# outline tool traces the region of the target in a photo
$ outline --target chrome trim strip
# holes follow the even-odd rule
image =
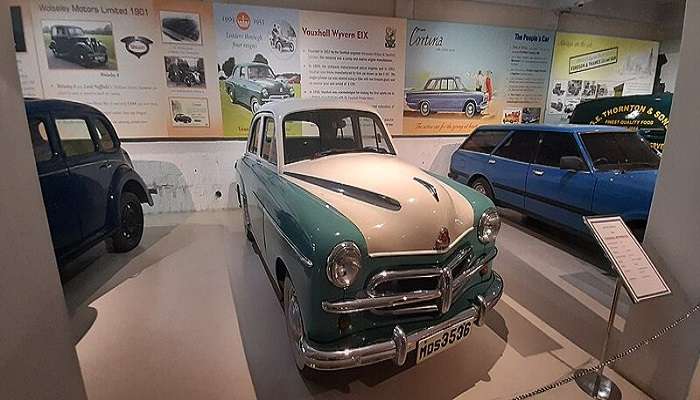
[[[404,294],[390,296],[370,297],[334,302],[323,301],[322,306],[323,310],[330,313],[339,314],[348,314],[380,308],[392,307],[412,304],[435,299],[440,298],[441,294],[439,290],[420,290]]]
[[[361,347],[332,350],[322,350],[315,348],[303,337],[299,343],[301,355],[305,365],[318,370],[336,370],[357,367],[376,363],[387,360],[392,360],[399,366],[405,363],[408,353],[416,349],[419,342],[441,330],[458,323],[469,321],[483,321],[482,313],[486,310],[493,308],[502,295],[503,287],[502,277],[495,273],[495,278],[490,288],[481,296],[476,299],[479,303],[462,311],[451,318],[408,335],[403,330],[399,325],[395,326],[391,337],[387,340]]]
[[[433,185],[426,181],[417,177],[412,178],[417,182],[424,186],[424,187],[428,189],[428,190],[438,203],[440,201],[438,195],[437,190]]]
[[[380,257],[403,256],[426,255],[439,255],[444,254],[448,252],[464,238],[469,233],[474,230],[474,227],[470,227],[455,239],[452,242],[446,249],[440,250],[418,250],[387,252],[383,252],[369,253],[368,256],[374,258]]]
[[[285,233],[281,229],[274,220],[270,214],[265,207],[260,207],[263,209],[264,213],[280,235],[287,243],[292,249],[299,260],[303,265],[310,268],[313,267],[313,263],[310,259],[303,255],[297,247]]]

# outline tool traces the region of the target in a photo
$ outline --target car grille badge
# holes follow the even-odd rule
[[[435,242],[434,249],[437,250],[442,250],[446,249],[449,245],[451,240],[449,234],[447,227],[442,227]]]

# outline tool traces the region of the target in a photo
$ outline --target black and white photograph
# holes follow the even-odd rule
[[[88,69],[117,70],[117,63],[112,26],[111,22],[100,21],[43,20],[42,25],[42,31],[48,65],[48,69]]]
[[[178,12],[172,11],[161,11],[160,14],[162,38],[163,43],[186,44],[202,44],[201,31],[201,26],[199,14],[193,13]]]
[[[204,68],[204,59],[200,57],[196,58],[181,57],[175,56],[164,56],[164,62],[167,86],[171,88],[206,88]]]

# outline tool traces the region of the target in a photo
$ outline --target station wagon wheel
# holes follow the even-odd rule
[[[471,118],[476,114],[476,105],[472,102],[471,101],[466,103],[464,110],[466,117]]]
[[[493,190],[491,188],[490,184],[484,179],[479,177],[472,181],[469,186],[478,192],[488,197],[492,200],[494,200]]]
[[[301,347],[301,342],[304,330],[302,316],[294,287],[288,276],[284,279],[284,294],[283,301],[284,311],[288,336],[297,368],[302,372],[306,372],[309,368],[304,364]]]
[[[252,97],[250,101],[250,107],[252,112],[254,113],[258,111],[260,107],[258,99],[256,97]]]
[[[133,193],[129,192],[125,192],[120,196],[120,200],[117,231],[112,235],[109,245],[111,251],[118,252],[126,252],[135,248],[140,242],[143,234],[144,220],[142,207],[139,198]]]
[[[421,115],[425,117],[429,115],[430,113],[430,106],[428,102],[426,101],[424,101],[419,104],[419,111]]]

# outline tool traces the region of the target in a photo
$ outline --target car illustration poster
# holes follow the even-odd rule
[[[285,98],[298,97],[300,92],[301,72],[298,44],[298,27],[299,11],[287,9],[213,3],[214,10],[220,102],[223,115],[223,136],[240,137],[247,137],[252,114],[265,103]]]
[[[480,125],[507,122],[520,122],[524,109],[528,109],[528,121],[540,120],[540,116],[532,116],[532,110],[543,109],[555,33],[548,31],[519,29],[452,23],[409,20],[407,28],[406,52],[405,91],[403,114],[403,133],[407,135],[462,135],[470,132]]]
[[[659,42],[603,36],[557,32],[547,98],[545,122],[552,123],[568,123],[570,116],[578,104],[592,99],[641,94],[651,94],[653,87],[659,46]]]

